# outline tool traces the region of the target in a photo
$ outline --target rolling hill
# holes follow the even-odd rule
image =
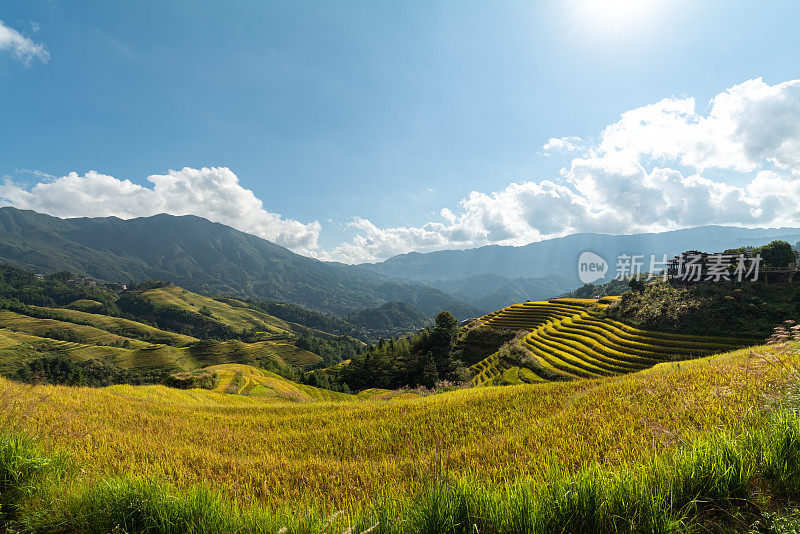
[[[170,371],[191,371],[211,365],[230,363],[257,364],[268,368],[307,367],[324,361],[320,355],[297,346],[301,335],[323,349],[342,350],[337,341],[351,348],[361,344],[358,340],[334,336],[280,319],[236,299],[215,300],[167,283],[149,283],[136,290],[128,290],[119,295],[97,286],[60,281],[56,276],[41,280],[30,273],[6,266],[0,266],[0,373],[28,380],[35,380],[37,373],[55,374],[89,371],[95,375],[121,376],[126,380],[135,380],[144,374],[157,381]],[[74,298],[87,293],[102,301]],[[86,302],[94,302],[89,308],[96,312],[81,311]],[[38,306],[29,302],[49,302],[49,306]],[[67,369],[46,371],[47,365]],[[315,332],[324,335],[324,339],[314,337]],[[104,377],[98,383],[108,383]]]
[[[459,301],[440,290],[407,282],[398,282],[381,275],[343,264],[327,263],[296,254],[271,242],[195,216],[173,216],[164,214],[148,217],[124,220],[115,217],[63,219],[4,206],[0,211],[0,260],[34,272],[49,273],[64,270],[108,282],[163,280],[206,294],[222,294],[259,299],[269,298],[302,304],[315,309],[344,314],[392,301],[403,301],[431,315],[447,308],[461,318],[479,314],[476,308]]]

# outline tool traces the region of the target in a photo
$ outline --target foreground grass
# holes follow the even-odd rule
[[[609,379],[533,385],[467,389],[418,399],[377,402],[347,402],[299,403],[281,399],[236,396],[198,390],[178,391],[160,386],[116,386],[100,389],[37,386],[21,393],[21,404],[38,406],[25,422],[25,429],[41,439],[46,450],[66,450],[86,469],[88,478],[137,475],[168,480],[182,488],[205,482],[244,502],[291,503],[300,508],[321,502],[336,508],[371,501],[384,492],[408,492],[420,465],[427,469],[440,465],[457,476],[493,484],[506,484],[523,477],[542,478],[554,463],[575,471],[595,464],[610,465],[646,458],[690,440],[697,433],[719,427],[743,431],[760,419],[763,405],[782,393],[794,379],[793,368],[778,363],[775,355],[741,352],[707,361],[660,366],[650,371]],[[0,381],[0,391],[14,389],[11,383]]]
[[[205,486],[179,490],[165,482],[136,479],[106,479],[91,484],[75,482],[69,468],[43,457],[28,439],[17,437],[0,439],[0,512],[16,532],[140,533],[227,532],[300,532],[475,533],[635,532],[664,533],[697,530],[740,531],[752,524],[759,513],[800,496],[800,416],[784,410],[774,413],[760,428],[745,434],[714,433],[700,437],[670,454],[610,470],[595,467],[574,473],[554,467],[545,479],[524,479],[504,488],[491,488],[467,479],[455,480],[445,472],[428,473],[425,481],[406,494],[388,496],[370,506],[334,512],[311,508],[302,513],[270,510],[256,506],[243,508]]]
[[[118,523],[127,532],[275,531],[285,526],[298,532],[319,531],[334,512],[343,511],[330,531],[340,532],[352,524],[358,532],[379,523],[381,532],[474,531],[473,523],[483,532],[544,532],[557,523],[568,531],[621,530],[631,520],[639,531],[666,532],[688,528],[693,521],[721,512],[726,520],[770,505],[770,500],[795,497],[792,473],[799,463],[797,418],[780,407],[793,399],[800,357],[792,352],[763,348],[678,364],[663,364],[647,371],[610,379],[466,390],[408,400],[304,403],[203,391],[179,391],[157,386],[92,389],[56,387],[23,388],[0,380],[0,398],[14,398],[0,416],[39,440],[35,457],[49,458],[64,452],[79,471],[54,475],[27,496],[18,520],[32,531],[105,532]]]

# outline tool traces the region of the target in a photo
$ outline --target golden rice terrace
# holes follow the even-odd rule
[[[603,297],[599,299],[580,299],[556,298],[546,301],[515,304],[481,317],[462,330],[483,326],[527,332],[519,341],[518,346],[525,350],[530,365],[522,366],[516,361],[497,352],[472,366],[474,385],[489,385],[502,378],[505,383],[518,383],[593,378],[623,374],[648,368],[660,362],[696,358],[758,344],[759,340],[743,338],[675,334],[637,329],[621,322],[598,316],[595,312],[613,303],[619,297]]]

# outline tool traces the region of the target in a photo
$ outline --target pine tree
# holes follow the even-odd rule
[[[421,384],[428,388],[433,388],[438,378],[438,373],[436,363],[433,354],[429,352],[420,357],[420,361],[422,369]]]
[[[447,311],[443,311],[436,316],[435,325],[430,337],[429,345],[436,365],[438,378],[448,378],[453,372],[455,368],[455,363],[453,357],[453,351],[457,340],[458,332],[458,323],[454,316]]]

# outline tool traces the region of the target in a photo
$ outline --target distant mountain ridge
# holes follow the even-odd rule
[[[572,278],[559,276],[532,278],[509,278],[488,274],[472,276],[464,279],[431,281],[426,283],[448,293],[461,300],[483,309],[494,310],[502,308],[510,304],[517,303],[527,300],[545,300],[561,294],[574,288],[576,283]]]
[[[615,236],[583,233],[517,247],[491,245],[474,249],[402,254],[376,264],[347,265],[307,258],[266,240],[196,216],[159,215],[125,220],[114,217],[62,219],[34,212],[0,207],[0,261],[36,272],[50,273],[61,269],[109,282],[164,280],[207,294],[227,294],[256,299],[276,299],[342,315],[368,308],[376,308],[390,301],[403,302],[432,317],[445,308],[461,319],[526,300],[541,300],[571,291],[583,285],[577,278],[577,258],[583,250],[597,253],[610,263],[606,281],[613,277],[618,254],[669,255],[692,249],[715,251],[750,245],[757,246],[778,238],[794,244],[800,241],[800,228],[749,229],[736,227],[710,226],[658,233]]]
[[[36,272],[47,273],[66,270],[103,281],[114,282],[154,280],[170,281],[194,291],[283,300],[342,315],[393,301],[402,301],[432,315],[446,308],[459,317],[473,316],[482,311],[452,297],[441,290],[413,283],[397,282],[383,275],[346,265],[327,263],[296,254],[283,247],[260,238],[196,216],[175,216],[163,214],[126,220],[114,217],[62,219],[34,212],[4,206],[0,211],[0,261]]]
[[[800,240],[800,228],[781,228],[753,229],[724,226],[705,226],[667,232],[613,236],[606,234],[581,233],[534,243],[518,247],[492,245],[468,250],[449,250],[426,253],[413,252],[395,256],[379,263],[359,265],[364,271],[425,283],[445,291],[473,305],[486,309],[498,309],[514,302],[547,298],[576,289],[583,285],[578,278],[577,265],[579,255],[585,251],[596,252],[610,264],[605,281],[614,277],[617,257],[621,254],[649,256],[653,253],[659,259],[665,254],[671,256],[687,250],[720,251],[730,248],[762,245],[776,239],[785,240],[794,245]]]

